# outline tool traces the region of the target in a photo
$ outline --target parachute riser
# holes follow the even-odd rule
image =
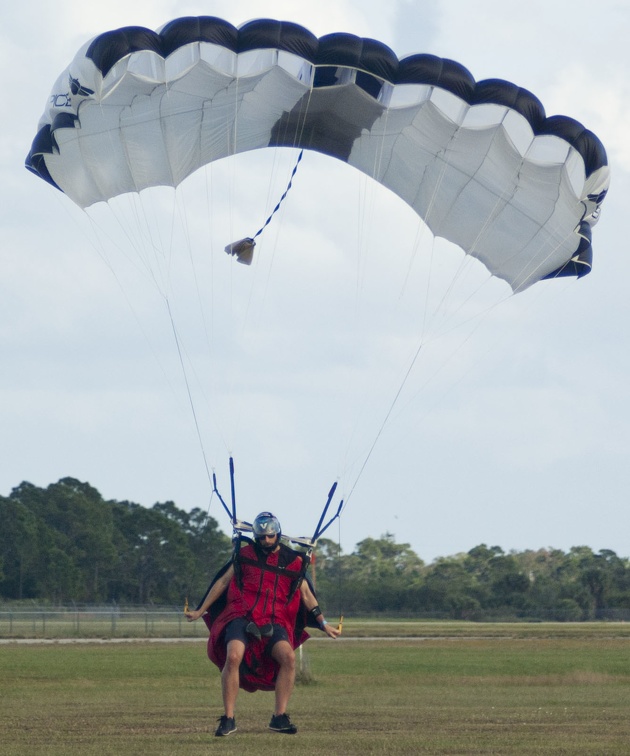
[[[216,475],[217,474],[213,473],[213,491],[217,496],[227,514],[231,521],[233,521],[233,516],[225,501],[221,495],[217,487],[217,482]]]
[[[229,461],[230,473],[231,492],[232,510],[232,521],[235,522],[236,520],[236,501],[235,490],[234,467],[234,462],[231,456]]]
[[[330,505],[336,491],[337,485],[337,481],[335,481],[329,492],[328,497],[321,516],[311,540],[315,544],[319,538],[340,515],[343,505],[343,500],[341,500],[336,514],[322,527],[322,524],[328,511]]]
[[[307,555],[309,560],[318,540],[334,521],[339,518],[344,504],[344,499],[340,501],[336,513],[323,525],[324,521],[337,488],[337,481],[332,486],[328,494],[327,500],[312,537],[297,537],[281,536],[287,545],[294,544],[301,548]],[[234,461],[231,456],[229,460],[231,495],[231,511],[218,489],[216,476],[213,472],[213,489],[229,518],[233,528],[233,542],[238,541],[242,535],[248,540],[252,540],[253,532],[252,523],[238,520],[236,511],[235,474]]]
[[[280,541],[290,548],[299,551],[302,557],[302,565],[299,576],[295,581],[290,592],[290,597],[299,589],[305,577],[313,557],[313,552],[319,539],[340,515],[344,504],[344,499],[340,501],[336,513],[323,525],[325,519],[337,488],[337,481],[332,486],[328,494],[327,500],[312,537],[292,537],[284,535],[280,535]],[[237,519],[236,507],[234,462],[231,456],[229,461],[231,489],[232,508],[231,512],[218,490],[216,476],[213,472],[213,489],[223,506],[230,519],[233,528],[232,541],[232,563],[234,567],[237,584],[242,585],[242,577],[239,554],[243,541],[253,544],[255,540],[252,523]],[[341,633],[343,619],[342,617],[338,628]]]
[[[344,500],[342,499],[339,504],[337,511],[333,517],[327,522],[325,526],[317,530],[313,538],[314,544],[332,524],[334,521],[340,517],[344,504]]]

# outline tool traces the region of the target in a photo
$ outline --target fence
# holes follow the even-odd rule
[[[0,611],[0,638],[137,638],[207,638],[208,633],[203,619],[189,624],[181,610],[143,608],[127,610],[116,608],[92,609],[66,609],[57,610],[45,609],[14,609]]]
[[[208,633],[203,619],[189,624],[180,608],[135,607],[122,609],[118,607],[63,607],[54,609],[39,607],[8,607],[0,610],[0,639],[61,639],[158,638],[207,639]],[[595,622],[558,622],[555,617],[529,619],[497,616],[477,617],[472,623],[431,615],[372,615],[355,617],[344,628],[344,636],[387,635],[402,637],[460,634],[464,625],[476,625],[476,635],[490,633],[489,625],[511,625],[510,633],[521,632],[526,628],[533,633],[537,626],[544,632],[549,632],[549,621],[555,626],[554,633],[564,626],[582,626],[583,632],[592,633],[598,627],[607,633],[630,635],[630,610],[609,610]],[[500,631],[506,633],[505,627]]]

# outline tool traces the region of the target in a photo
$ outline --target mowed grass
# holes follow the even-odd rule
[[[630,639],[622,637],[580,637],[460,638],[413,640],[323,640],[306,644],[305,654],[314,681],[296,686],[289,711],[300,730],[296,737],[271,733],[266,729],[273,707],[273,693],[240,694],[237,713],[238,732],[226,738],[214,738],[216,719],[222,714],[219,671],[207,660],[203,642],[0,646],[0,754],[100,754],[257,754],[432,754],[628,754],[630,750]]]
[[[22,611],[15,609],[0,611],[0,639],[37,639],[172,638],[202,639],[208,635],[204,623],[186,623],[182,611],[140,611],[106,612],[85,610],[76,612],[44,611]],[[516,638],[582,638],[630,637],[630,623],[616,622],[586,622],[582,623],[550,622],[479,622],[384,618],[374,619],[352,617],[346,622],[343,629],[344,637],[444,638],[449,637]]]

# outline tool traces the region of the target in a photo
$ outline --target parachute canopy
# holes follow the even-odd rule
[[[571,117],[547,117],[540,101],[532,93],[499,78],[476,82],[468,70],[454,61],[421,54],[399,60],[392,50],[377,41],[340,33],[319,38],[294,23],[260,19],[237,28],[215,17],[176,18],[157,32],[135,26],[104,33],[85,45],[55,83],[25,165],[65,193],[82,208],[118,195],[160,185],[176,186],[205,163],[238,153],[272,146],[315,150],[348,163],[389,188],[417,212],[434,234],[455,243],[518,292],[541,279],[563,275],[585,275],[591,268],[591,227],[596,223],[609,181],[606,153],[598,138]]]

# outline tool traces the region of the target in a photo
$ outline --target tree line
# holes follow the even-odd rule
[[[33,599],[54,604],[74,603],[181,604],[187,596],[203,595],[208,585],[208,576],[213,574],[230,558],[231,540],[219,530],[217,521],[198,508],[185,513],[172,502],[156,503],[151,509],[129,501],[105,501],[95,487],[72,478],[64,478],[44,489],[25,482],[0,499],[0,598],[18,600]]]
[[[389,533],[378,539],[369,538],[360,542],[351,555],[343,556],[333,542],[320,540],[315,568],[318,586],[326,597],[328,605],[338,606],[340,612],[370,613],[377,610],[385,613],[437,618],[507,621],[517,619],[534,619],[550,621],[580,621],[602,619],[630,620],[630,560],[617,556],[612,550],[601,550],[596,554],[587,546],[572,547],[568,552],[552,548],[505,553],[499,546],[478,545],[468,552],[438,559],[428,566],[405,544],[397,544]]]
[[[170,501],[148,508],[129,501],[106,501],[93,486],[70,477],[42,489],[25,481],[0,501],[0,600],[31,600],[53,604],[147,604],[180,606],[186,596],[193,605],[203,597],[210,578],[230,559],[231,539],[220,530],[217,521],[199,508],[186,513]],[[389,533],[360,541],[351,554],[345,554],[333,540],[320,539],[310,572],[323,606],[330,612],[362,614],[381,613],[456,619],[531,619],[569,621],[601,619],[630,619],[630,561],[609,550],[592,551],[588,546],[576,546],[565,552],[554,548],[505,553],[499,546],[478,545],[466,553],[440,558],[428,565],[406,544],[398,544]]]

